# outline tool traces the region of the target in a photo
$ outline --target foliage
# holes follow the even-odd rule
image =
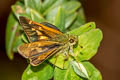
[[[8,19],[7,27],[6,32],[6,49],[8,57],[12,60],[14,57],[14,53],[17,52],[17,47],[21,44],[28,42],[25,36],[24,35],[23,29],[21,27],[19,23],[19,16],[24,16],[29,18],[33,20],[34,21],[39,22],[39,23],[44,21],[47,22],[51,23],[55,25],[62,31],[68,34],[73,34],[78,36],[78,41],[77,45],[74,46],[74,52],[75,56],[74,57],[70,57],[67,61],[64,62],[64,58],[63,54],[60,54],[57,58],[57,60],[55,64],[54,63],[56,58],[54,56],[49,59],[43,63],[36,67],[29,65],[28,66],[24,72],[22,76],[22,80],[48,80],[53,78],[55,80],[102,80],[102,78],[100,72],[87,60],[90,60],[97,52],[99,46],[102,39],[102,33],[100,29],[96,29],[96,26],[94,22],[90,22],[86,24],[85,23],[85,18],[83,9],[81,5],[81,3],[76,0],[43,0],[45,1],[39,0],[20,0],[17,2],[12,7],[12,11],[9,16]]]

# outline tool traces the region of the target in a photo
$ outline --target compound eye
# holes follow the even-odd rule
[[[69,41],[70,43],[74,43],[74,39],[70,39]]]

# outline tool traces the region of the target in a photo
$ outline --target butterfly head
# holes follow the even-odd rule
[[[69,35],[69,41],[70,45],[75,45],[77,42],[78,41],[77,36],[73,35]]]

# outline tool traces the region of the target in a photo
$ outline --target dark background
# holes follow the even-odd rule
[[[95,21],[97,25],[97,27],[101,29],[103,31],[104,37],[104,38],[99,49],[98,54],[91,59],[91,62],[101,71],[103,78],[103,80],[119,80],[120,74],[120,37],[120,0],[82,0],[85,11],[86,17],[88,22],[91,21]],[[13,61],[10,61],[7,56],[5,52],[5,31],[7,19],[8,16],[11,8],[10,7],[11,5],[15,3],[16,0],[0,0],[0,80],[20,80],[22,74],[27,65],[26,64],[26,60],[22,58],[22,57],[17,54],[15,54],[15,57]]]

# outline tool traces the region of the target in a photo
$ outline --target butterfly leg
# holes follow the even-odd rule
[[[71,46],[70,48],[69,46],[69,51],[70,55],[74,57],[75,55],[73,52],[73,46]]]
[[[65,59],[64,57],[63,69],[64,69],[65,65],[65,63],[68,59],[69,58],[68,51],[65,51],[64,54]]]
[[[55,61],[53,65],[54,69],[55,67],[55,65],[57,61],[58,56],[56,56]]]
[[[69,57],[68,52],[69,51],[65,51],[64,54],[64,58],[65,56],[64,61],[68,60]]]
[[[54,67],[53,65],[54,69],[55,67],[55,65],[57,61],[57,59],[59,55],[60,52],[61,54],[61,51],[57,52],[59,53],[56,53],[54,57],[55,57]]]

